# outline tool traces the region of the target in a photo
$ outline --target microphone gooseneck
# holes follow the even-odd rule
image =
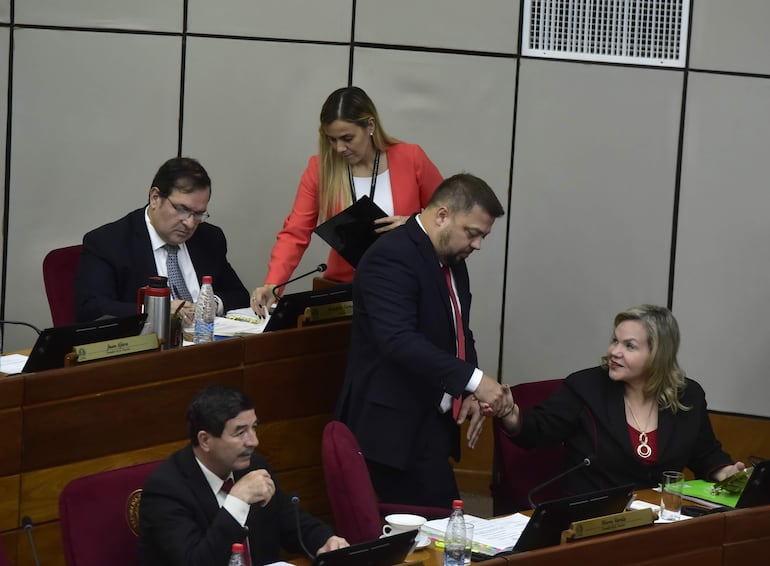
[[[281,283],[275,286],[272,291],[276,301],[279,301],[278,290],[283,287],[298,280],[311,275],[318,272],[322,273],[326,271],[327,267],[326,263],[321,263],[313,270],[291,279]]]
[[[531,489],[528,493],[527,498],[530,505],[534,510],[535,507],[532,497],[533,495],[547,486],[561,479],[577,470],[591,465],[591,458],[586,457],[576,465],[538,485]]]
[[[311,553],[309,552],[304,542],[303,536],[300,524],[299,509],[299,504],[300,500],[299,496],[295,495],[291,497],[291,503],[293,504],[296,524],[297,533],[297,537],[300,545],[306,556],[312,560],[316,557]]]
[[[32,329],[39,335],[41,334],[41,330],[34,325],[33,324],[21,321],[4,320],[0,320],[0,355],[2,355],[4,350],[4,345],[3,340],[4,332],[2,331],[3,325],[8,324],[19,325],[26,326]]]
[[[33,537],[32,530],[32,522],[30,516],[24,516],[22,519],[22,525],[24,529],[27,533],[31,548],[32,549],[34,562],[36,566],[40,566],[36,545]]]

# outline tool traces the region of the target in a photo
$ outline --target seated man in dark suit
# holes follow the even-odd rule
[[[331,529],[296,506],[274,481],[264,458],[253,451],[259,444],[256,434],[257,420],[252,402],[241,392],[221,386],[211,386],[199,393],[188,408],[187,421],[191,444],[172,455],[151,473],[144,487],[139,510],[141,563],[146,566],[226,566],[233,543],[248,541],[252,566],[278,561],[280,546],[294,552],[302,552],[303,543],[312,554],[349,546],[346,540],[333,535]]]
[[[205,222],[209,215],[207,209],[211,194],[211,181],[206,171],[196,160],[188,158],[172,158],[164,163],[157,172],[150,188],[148,205],[132,212],[118,220],[85,234],[75,285],[75,316],[78,321],[93,320],[106,315],[127,316],[136,313],[137,290],[148,283],[148,277],[154,275],[168,276],[172,292],[172,310],[184,302],[185,315],[189,318],[200,290],[200,282],[203,275],[212,275],[219,314],[231,309],[249,306],[249,294],[227,259],[227,241],[221,229]]]

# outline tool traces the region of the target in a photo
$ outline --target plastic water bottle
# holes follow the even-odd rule
[[[463,566],[465,562],[465,523],[463,511],[463,500],[454,500],[452,503],[452,512],[449,519],[444,539],[444,566]]]
[[[231,556],[229,561],[228,566],[245,566],[244,549],[244,545],[240,543],[233,543],[232,546]]]
[[[195,306],[194,329],[194,344],[213,342],[214,338],[214,321],[216,314],[216,301],[214,294],[211,276],[203,276],[200,292]]]

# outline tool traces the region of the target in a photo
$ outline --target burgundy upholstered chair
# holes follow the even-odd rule
[[[74,298],[74,281],[80,257],[81,245],[75,245],[51,250],[45,257],[42,265],[44,284],[51,314],[53,326],[64,326],[75,323]]]
[[[139,565],[138,546],[138,514],[140,497],[145,480],[160,462],[156,461],[98,473],[73,480],[63,490],[59,498],[60,526],[66,566],[104,566],[108,561],[111,566],[135,566]]]
[[[495,466],[491,488],[493,500],[493,512],[495,516],[512,513],[531,508],[528,499],[528,494],[531,489],[564,471],[565,461],[565,450],[562,444],[530,449],[521,448],[509,439],[500,425],[499,419],[493,419],[494,449]],[[562,379],[540,381],[517,384],[511,387],[513,397],[521,410],[525,411],[546,399],[562,385]],[[563,482],[557,481],[537,493],[536,501],[544,501],[563,497]]]
[[[424,516],[429,519],[447,517],[452,510],[443,508],[382,503],[378,502],[360,446],[352,433],[344,423],[333,420],[324,427],[322,443],[322,459],[327,491],[335,520],[336,533],[354,544],[378,538],[382,534],[383,516],[393,513],[410,513]]]
[[[10,563],[4,545],[2,536],[0,536],[0,566],[10,566]]]

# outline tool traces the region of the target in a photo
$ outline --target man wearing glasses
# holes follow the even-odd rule
[[[209,216],[207,209],[211,194],[211,181],[206,171],[198,161],[190,158],[172,158],[161,165],[152,182],[147,206],[136,210],[116,221],[93,230],[85,235],[75,283],[75,316],[78,321],[93,320],[106,315],[127,316],[136,313],[137,289],[147,284],[150,275],[168,276],[172,297],[172,311],[181,305],[187,317],[191,315],[200,290],[200,280],[203,275],[212,275],[219,314],[231,309],[249,306],[249,293],[227,260],[227,243],[222,229],[206,222]]]

